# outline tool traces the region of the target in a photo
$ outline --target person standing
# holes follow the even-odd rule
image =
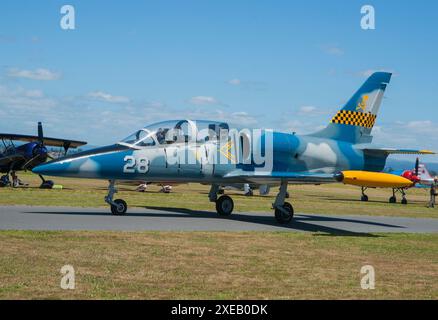
[[[434,208],[435,206],[435,199],[438,194],[436,190],[437,186],[438,179],[435,178],[430,190],[430,201],[428,207],[430,208]]]

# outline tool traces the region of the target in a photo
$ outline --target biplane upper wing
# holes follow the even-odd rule
[[[72,148],[76,148],[83,145],[88,144],[86,143],[88,142],[65,139],[53,138],[48,137],[44,137],[43,140],[45,145],[50,146],[55,146]],[[39,141],[40,137],[32,135],[10,134],[0,133],[0,139],[3,139],[17,141],[31,142],[35,141]]]

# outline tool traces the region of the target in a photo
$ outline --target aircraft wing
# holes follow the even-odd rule
[[[18,154],[11,154],[13,155],[4,156],[0,156],[0,166],[8,165],[18,160],[23,160],[24,158],[22,155]]]
[[[63,139],[44,137],[43,140],[44,140],[44,144],[48,146],[58,146],[60,147],[67,146],[70,148],[76,148],[83,145],[87,144],[87,142],[72,140],[67,139]],[[8,134],[0,133],[0,139],[4,139],[16,141],[20,141],[29,142],[38,141],[39,137],[38,136],[28,135],[12,134]]]
[[[238,180],[244,180],[254,182],[263,182],[272,181],[287,180],[292,183],[302,183],[306,184],[309,183],[313,184],[328,183],[336,182],[337,181],[334,174],[317,173],[307,172],[279,172],[281,171],[266,172],[235,170],[225,175],[223,179]]]
[[[405,149],[388,148],[372,148],[364,147],[359,149],[369,153],[374,154],[383,153],[388,155],[393,154],[436,154],[435,152],[428,150]]]

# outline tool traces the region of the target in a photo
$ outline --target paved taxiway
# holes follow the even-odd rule
[[[332,234],[351,234],[358,233],[391,232],[438,233],[438,219],[407,218],[401,217],[347,216],[296,214],[294,222],[287,226],[281,226],[276,223],[272,213],[235,213],[229,218],[218,217],[215,212],[203,211],[195,211],[184,209],[138,208],[130,208],[126,216],[111,216],[108,208],[51,207],[35,206],[0,206],[0,229],[37,230],[121,230],[132,231],[137,230],[196,231],[293,231],[324,232]]]

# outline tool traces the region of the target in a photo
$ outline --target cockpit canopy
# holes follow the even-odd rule
[[[195,142],[202,143],[208,141],[220,139],[221,134],[227,134],[230,128],[228,123],[222,122],[202,120],[173,120],[169,121],[165,121],[149,125],[137,131],[118,143],[134,147],[143,147],[180,143]]]

